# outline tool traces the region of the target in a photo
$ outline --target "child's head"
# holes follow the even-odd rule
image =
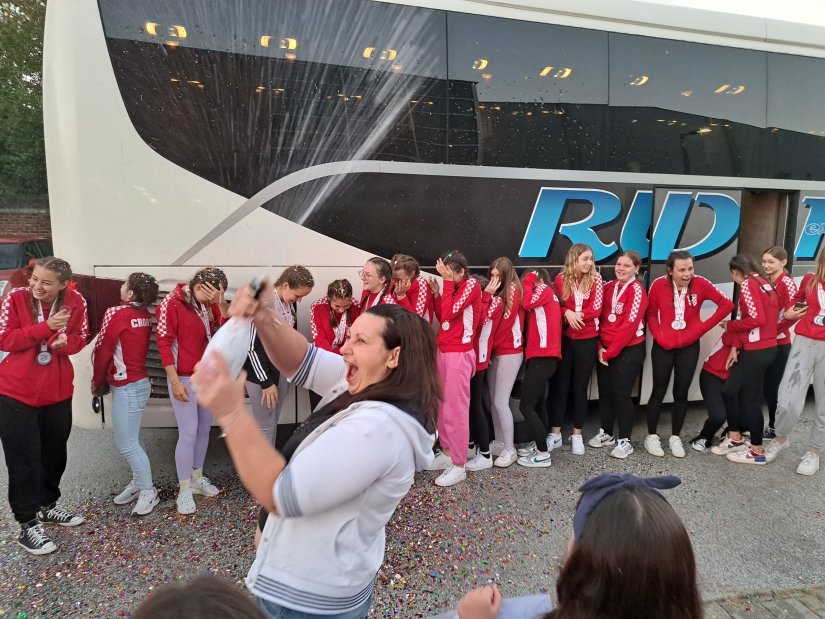
[[[392,277],[397,280],[410,279],[416,278],[420,272],[420,266],[417,260],[412,256],[404,254],[395,254],[390,262],[392,270]]]
[[[301,265],[292,265],[283,270],[281,274],[274,284],[274,286],[280,298],[287,303],[299,302],[312,291],[315,282],[311,272],[305,267]]]
[[[228,286],[228,281],[226,275],[220,268],[214,267],[207,267],[196,272],[189,283],[189,292],[198,303],[206,303],[208,300],[208,292],[205,295],[206,285],[226,291]]]
[[[469,271],[469,263],[465,255],[461,252],[457,250],[451,250],[442,255],[441,258],[442,262],[452,271],[454,282],[459,282],[468,278],[470,274]]]
[[[201,576],[180,584],[172,584],[162,587],[150,595],[132,615],[132,619],[177,619],[181,618],[194,619],[265,619],[264,614],[256,608],[254,603],[237,587],[233,586],[221,579],[211,576]]]
[[[155,278],[148,274],[140,272],[136,272],[129,275],[126,282],[121,286],[121,300],[135,304],[144,307],[149,306],[157,300],[159,288],[158,284]]]
[[[352,303],[352,294],[353,292],[351,283],[346,278],[332,281],[328,286],[327,293],[327,298],[331,308],[336,312],[340,313],[348,310]]]

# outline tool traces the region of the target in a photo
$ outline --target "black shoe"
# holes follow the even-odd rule
[[[22,525],[21,533],[18,539],[18,544],[31,554],[36,555],[44,555],[55,551],[57,547],[49,538],[45,533],[42,525],[35,520]]]
[[[763,433],[763,438],[772,439],[776,438],[776,432],[774,428],[770,426],[769,426],[767,427],[766,427]]]
[[[75,526],[82,524],[85,520],[82,516],[68,512],[60,508],[54,504],[50,506],[42,508],[37,514],[37,520],[42,524],[55,524],[68,527]]]

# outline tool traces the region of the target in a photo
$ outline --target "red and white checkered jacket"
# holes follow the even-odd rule
[[[310,311],[310,323],[314,346],[340,355],[340,348],[349,336],[350,328],[359,313],[359,304],[354,298],[350,307],[346,312],[335,312],[337,328],[332,327],[331,317],[333,311],[329,303],[329,298],[325,296],[312,303]]]
[[[780,305],[777,330],[777,345],[791,345],[790,330],[794,323],[786,319],[784,315],[785,311],[793,306],[795,302],[794,300],[798,292],[798,289],[793,279],[785,272],[774,282],[774,286],[780,298]]]
[[[603,294],[603,280],[599,273],[595,271],[593,284],[590,290],[584,293],[582,312],[585,324],[582,328],[577,330],[564,323],[564,332],[570,339],[590,339],[598,336],[598,327],[597,320],[601,313]],[[576,311],[575,297],[572,291],[567,299],[564,299],[563,278],[563,273],[559,273],[555,279],[555,290],[560,300],[562,318],[567,310]]]
[[[537,273],[530,272],[525,275],[523,282],[524,294],[523,310],[526,310],[526,329],[525,358],[530,359],[536,357],[550,357],[561,358],[561,331],[562,325],[560,305],[556,294],[552,286],[542,282],[537,284]]]
[[[757,350],[775,347],[777,343],[777,319],[780,303],[779,296],[768,281],[755,274],[746,278],[740,289],[737,319],[729,322],[726,330],[734,335],[741,334],[739,338],[745,350]]]
[[[607,361],[618,356],[625,347],[644,342],[645,336],[644,319],[648,304],[647,294],[639,280],[635,279],[621,293],[616,302],[616,308],[613,307],[613,295],[617,286],[622,285],[616,280],[611,281],[604,287],[602,312],[599,325],[600,346],[605,350],[603,358]],[[615,319],[612,323],[609,318],[615,312]]]
[[[473,338],[481,319],[481,288],[475,279],[469,277],[456,285],[450,280],[444,280],[444,290],[441,299],[441,310],[437,314],[441,323],[438,329],[437,338],[438,349],[442,352],[467,352],[473,350]]]
[[[126,303],[110,308],[105,312],[101,328],[96,341],[93,353],[93,372],[92,385],[95,389],[107,384],[118,387],[138,381],[148,376],[145,361],[152,332],[151,315],[148,309]]]
[[[501,321],[495,334],[493,345],[493,355],[498,356],[523,353],[523,316],[521,298],[521,293],[516,284],[512,283],[506,295],[502,294],[503,307],[509,302],[510,308],[503,310]]]

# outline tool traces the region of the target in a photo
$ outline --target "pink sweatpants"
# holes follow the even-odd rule
[[[437,352],[437,367],[444,393],[443,403],[439,412],[437,426],[440,444],[449,451],[454,465],[463,466],[466,461],[469,438],[469,419],[470,381],[475,372],[476,360],[474,351],[462,352]]]

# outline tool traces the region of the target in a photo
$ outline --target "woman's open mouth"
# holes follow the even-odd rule
[[[357,367],[353,365],[348,364],[346,376],[347,383],[351,383],[358,371]]]

